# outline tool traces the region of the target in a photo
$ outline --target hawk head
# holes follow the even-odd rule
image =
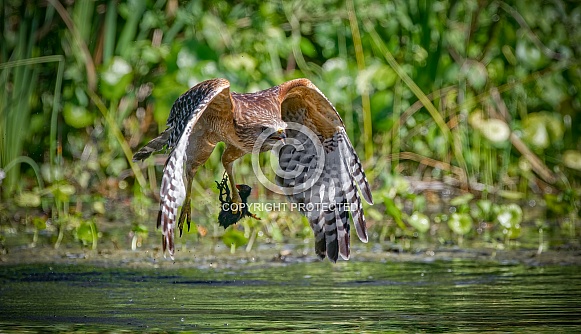
[[[269,124],[262,124],[257,130],[257,140],[262,141],[262,149],[271,149],[275,145],[281,141],[284,146],[285,142],[286,137],[287,139],[286,132],[287,124],[281,120],[275,120]]]

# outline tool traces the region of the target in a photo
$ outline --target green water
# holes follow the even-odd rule
[[[243,264],[227,269],[106,269],[99,267],[63,265],[0,266],[0,332],[27,331],[173,331],[221,332],[301,330],[305,332],[322,331],[359,332],[484,332],[581,332],[581,271],[579,266],[547,266],[503,265],[498,263],[462,261],[386,263],[349,261],[333,265],[327,262],[280,264]]]

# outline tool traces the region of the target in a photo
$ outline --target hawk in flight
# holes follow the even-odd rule
[[[142,160],[167,146],[170,152],[163,171],[160,193],[161,202],[157,225],[162,227],[162,242],[164,254],[167,248],[173,259],[176,221],[181,232],[184,222],[190,223],[191,215],[191,184],[198,168],[208,159],[216,144],[221,141],[226,144],[221,160],[231,185],[233,203],[242,203],[233,174],[233,162],[246,154],[273,150],[278,158],[277,185],[301,213],[306,216],[314,232],[316,253],[322,259],[326,256],[335,263],[340,255],[344,259],[348,259],[350,253],[349,214],[354,223],[359,239],[364,242],[369,240],[358,187],[365,201],[372,205],[372,195],[360,161],[345,131],[344,125],[336,109],[316,86],[308,79],[296,79],[268,89],[254,93],[242,94],[231,92],[229,80],[223,79],[213,79],[199,83],[181,96],[174,103],[167,121],[167,129],[134,154],[133,161]],[[178,220],[178,209],[181,205],[181,213]]]

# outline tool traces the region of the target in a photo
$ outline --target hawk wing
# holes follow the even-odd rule
[[[359,239],[366,243],[368,239],[366,225],[361,200],[357,188],[361,191],[363,198],[371,205],[373,201],[369,185],[360,161],[345,131],[344,125],[337,111],[316,86],[306,79],[298,79],[280,85],[281,116],[284,121],[290,124],[294,122],[303,125],[313,133],[306,130],[287,128],[287,144],[278,151],[280,168],[283,173],[277,173],[277,182],[292,202],[297,203],[298,210],[307,217],[315,235],[315,251],[322,258],[326,257],[335,262],[340,254],[342,258],[348,259],[350,252],[349,225],[348,219],[349,213],[355,225]]]
[[[232,105],[228,79],[214,79],[201,82],[182,95],[174,102],[167,122],[168,128],[158,137],[147,144],[134,155],[133,160],[142,160],[146,158],[152,153],[160,150],[166,145],[171,151],[165,165],[160,188],[160,195],[161,201],[157,224],[158,229],[161,225],[163,235],[162,242],[164,254],[167,248],[172,259],[174,252],[174,238],[178,209],[184,202],[186,191],[186,185],[184,185],[184,162],[191,168],[193,158],[188,156],[192,149],[188,150],[191,135],[196,131],[204,131],[208,130],[195,126],[202,115],[214,114],[219,113],[221,117],[232,117]]]

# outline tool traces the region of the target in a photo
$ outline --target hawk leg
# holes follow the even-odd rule
[[[190,231],[191,217],[191,187],[193,180],[193,178],[196,173],[197,168],[192,169],[187,173],[186,178],[185,186],[186,190],[186,194],[181,210],[180,216],[178,222],[178,228],[180,232],[180,237],[182,236],[184,223],[185,221],[187,224],[188,232]]]
[[[226,173],[225,172],[223,178],[220,182],[216,181],[217,187],[220,193],[219,198],[221,204],[227,203],[231,203],[230,189],[229,188],[227,184],[228,183],[228,179],[226,175]]]

